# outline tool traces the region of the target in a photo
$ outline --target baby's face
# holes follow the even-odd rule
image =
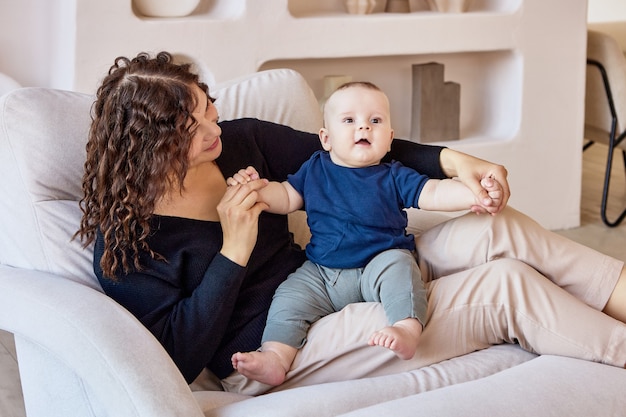
[[[324,112],[325,120],[325,126],[320,132],[320,139],[325,150],[329,151],[331,159],[337,165],[355,168],[376,165],[390,149],[393,138],[393,131],[390,120],[390,108],[388,99],[384,93],[380,91],[361,86],[354,86],[335,92],[326,103]]]

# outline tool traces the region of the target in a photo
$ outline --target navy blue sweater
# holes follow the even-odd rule
[[[97,235],[94,253],[94,270],[105,292],[136,316],[158,339],[172,358],[187,381],[191,383],[206,366],[221,379],[232,372],[230,357],[234,352],[255,350],[259,347],[268,309],[276,287],[306,259],[303,250],[294,243],[288,229],[286,216],[262,213],[259,222],[259,238],[247,267],[243,268],[219,254],[222,242],[220,223],[156,215],[151,220],[152,233],[148,240],[149,246],[167,261],[154,260],[147,254],[140,255],[142,270],[119,276],[117,282],[103,277],[99,264],[103,253],[102,234]],[[223,151],[217,162],[225,178],[247,166],[254,166],[261,176],[272,180],[283,181],[321,147],[318,135],[296,131],[288,127],[254,119],[240,119],[221,123]],[[439,163],[440,148],[395,139],[387,159],[396,159],[432,178],[444,178]]]

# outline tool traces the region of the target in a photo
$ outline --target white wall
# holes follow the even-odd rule
[[[588,22],[610,22],[619,21],[626,22],[626,1],[622,0],[588,0]]]
[[[6,74],[24,86],[39,86],[72,89],[74,74],[74,44],[75,22],[70,18],[75,15],[76,0],[0,0],[0,72]],[[603,22],[626,21],[626,0],[588,0],[588,22]]]
[[[75,0],[0,0],[0,71],[24,86],[42,86],[46,87],[71,88],[74,76],[73,56],[75,24],[72,18],[75,14]]]

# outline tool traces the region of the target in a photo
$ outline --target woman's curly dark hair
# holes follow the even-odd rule
[[[197,85],[208,95],[208,88],[190,68],[190,64],[175,64],[171,55],[161,51],[154,58],[143,52],[134,58],[118,57],[97,91],[91,113],[92,121],[86,148],[87,156],[82,184],[84,195],[80,203],[83,216],[77,234],[86,246],[94,242],[98,228],[104,237],[104,251],[100,265],[105,276],[114,279],[120,271],[128,273],[132,265],[140,270],[139,253],[145,251],[155,258],[160,256],[149,248],[146,240],[150,233],[150,218],[157,202],[168,189],[178,186],[181,191],[188,166],[188,154],[197,122],[191,115],[197,105],[192,86]]]

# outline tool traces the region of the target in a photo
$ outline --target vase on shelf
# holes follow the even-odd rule
[[[411,113],[411,139],[416,142],[423,143],[458,140],[460,136],[460,95],[461,89],[459,83],[444,81],[444,65],[436,62],[421,64],[412,65],[412,88],[413,88]]]
[[[367,14],[372,13],[376,5],[376,0],[346,0],[345,3],[348,13],[353,14]]]
[[[386,9],[387,4],[387,0],[375,0],[375,5],[372,11],[372,13],[384,13]]]
[[[434,10],[431,5],[431,0],[409,0],[409,10],[411,13],[420,12],[426,12]]]
[[[140,15],[148,17],[181,17],[190,15],[197,7],[202,0],[132,0],[134,8]]]
[[[388,0],[386,7],[386,12],[389,13],[407,13],[410,11],[409,0]]]

